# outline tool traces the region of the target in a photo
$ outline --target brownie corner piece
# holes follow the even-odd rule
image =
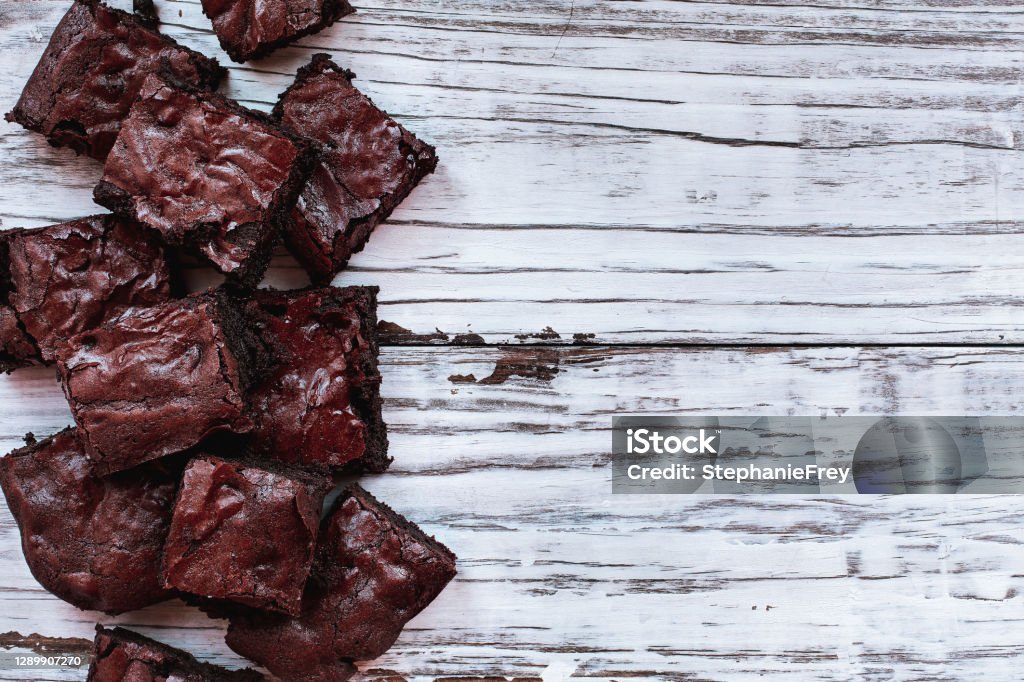
[[[130,468],[143,462],[186,451],[214,433],[245,433],[251,430],[246,393],[255,376],[265,370],[258,343],[234,299],[217,289],[149,307],[134,308],[94,329],[78,334],[58,350],[57,367],[65,394],[97,471],[106,474]]]
[[[13,230],[2,234],[4,244],[0,246],[0,267],[6,273],[9,304],[25,332],[35,343],[44,362],[53,362],[58,345],[77,333],[96,326],[132,306],[152,305],[167,300],[170,295],[170,271],[162,249],[140,228],[110,215],[95,215],[41,228]]]
[[[123,682],[127,680],[181,680],[189,682],[259,682],[265,680],[264,676],[250,669],[232,670],[212,664],[201,662],[189,653],[120,627],[106,628],[97,624],[93,648],[93,655],[86,682]]]
[[[6,115],[6,119],[45,136],[51,145],[68,147],[102,161],[116,138],[121,121],[126,116],[143,80],[148,73],[164,70],[181,80],[205,89],[214,90],[226,72],[216,61],[177,43],[133,15],[95,0],[76,0],[56,28],[40,60],[12,111]]]
[[[34,577],[48,591],[79,608],[117,614],[151,605],[169,598],[172,594],[163,588],[160,573],[163,542],[169,527],[180,466],[172,462],[154,463],[104,479],[93,473],[76,429],[70,428],[11,452],[0,460],[0,482],[9,508],[19,529],[24,556]]]
[[[316,33],[355,11],[347,0],[278,0],[274,2],[263,2],[259,0],[202,0],[203,13],[210,19],[221,46],[234,62],[243,62],[261,57],[302,37]]]
[[[415,136],[378,107],[352,84],[353,73],[336,65],[326,54],[316,54],[309,64],[300,69],[293,84],[281,95],[274,109],[274,116],[290,129],[323,145],[324,151],[283,231],[288,247],[310,274],[314,282],[325,283],[345,266],[352,254],[362,250],[376,225],[387,218],[425,176],[434,171],[438,160],[435,149]]]
[[[148,76],[106,160],[102,179],[93,192],[96,201],[114,212],[157,231],[167,243],[188,251],[212,264],[235,284],[253,288],[263,276],[281,232],[316,161],[319,152],[316,144],[281,127],[270,117],[248,109],[219,94],[206,92],[160,76]]]
[[[257,662],[285,680],[331,679],[330,673],[338,675],[353,661],[375,659],[394,644],[405,624],[430,604],[456,574],[456,556],[443,544],[357,486],[353,484],[337,500],[322,523],[313,573],[303,598],[301,615],[286,618],[273,614],[244,614],[231,617],[226,642],[234,651]]]
[[[165,546],[163,563],[165,587],[207,599],[229,601],[260,609],[296,615],[313,558],[323,500],[330,485],[327,480],[271,463],[233,460],[201,454],[190,461],[184,472]]]
[[[274,349],[274,368],[251,393],[256,425],[253,434],[254,447],[263,455],[296,465],[338,473],[383,472],[390,464],[386,426],[382,417],[376,307],[377,287],[338,287],[330,286],[289,291],[257,290],[248,303],[250,315],[268,347]]]

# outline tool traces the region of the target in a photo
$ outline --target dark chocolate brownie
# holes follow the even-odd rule
[[[354,74],[335,65],[326,54],[315,54],[310,64],[300,69],[294,83],[281,95],[273,114],[287,127],[324,145],[326,149],[303,192],[285,230],[285,237],[290,249],[316,282],[325,283],[346,265],[351,255],[362,250],[374,227],[389,216],[392,211],[437,164],[435,150],[401,126],[352,85]]]
[[[145,231],[112,215],[89,217],[38,229],[13,230],[0,233],[7,252],[6,267],[10,290],[8,300],[23,329],[34,341],[44,362],[52,362],[57,345],[79,332],[89,329],[122,312],[128,307],[153,305],[167,300],[170,292],[169,271],[162,249],[152,243]]]
[[[2,296],[0,296],[0,372],[9,373],[15,369],[33,364],[38,358],[38,351],[20,324],[12,308],[2,302]]]
[[[313,557],[324,496],[329,488],[328,480],[268,464],[259,465],[204,455],[191,460],[184,473],[164,551],[164,586],[206,598],[231,601],[262,609],[297,614]]]
[[[11,289],[9,259],[9,245],[5,239],[0,238],[0,372],[10,372],[15,369],[33,364],[39,359],[39,353],[33,342],[18,319],[13,308],[8,303],[9,294]]]
[[[355,11],[346,0],[202,0],[203,11],[212,21],[214,30],[222,47],[234,61],[241,62],[263,56],[304,36],[315,33],[331,25],[338,19]]]
[[[93,609],[115,614],[149,606],[171,596],[164,590],[160,576],[162,548],[170,524],[174,497],[181,465],[168,459],[102,479],[94,473],[75,429],[69,428],[51,437],[15,451],[0,459],[0,481],[9,507],[21,531],[23,551],[33,576],[49,591],[81,609]]]
[[[342,493],[321,528],[314,568],[303,598],[301,615],[293,618],[276,614],[237,614],[231,618],[226,640],[231,649],[265,666],[284,680],[320,680],[343,679],[351,670],[351,661],[377,658],[394,643],[405,624],[429,604],[455,575],[455,557],[443,544],[423,533],[417,526],[388,508],[356,485]]]
[[[292,291],[256,290],[248,308],[267,344],[276,350],[277,368],[250,393],[255,422],[254,443],[258,452],[283,461],[322,470],[383,472],[390,464],[386,428],[382,419],[376,324],[376,287],[321,288]]]
[[[145,21],[120,10],[110,8],[96,0],[76,0],[59,24],[14,109],[6,115],[7,120],[44,135],[53,146],[67,146],[100,160],[105,159],[146,76],[158,70],[166,70],[176,78],[204,89],[215,90],[225,72],[215,60],[182,46],[148,26]]]
[[[58,369],[65,393],[95,466],[102,475],[129,468],[143,462],[189,449],[214,432],[244,433],[251,429],[244,394],[261,368],[259,346],[233,300],[219,289],[146,308],[135,308],[102,326],[77,335],[58,350]]]
[[[138,19],[142,23],[149,27],[157,27],[160,23],[158,14],[153,0],[133,0],[132,7],[133,13]]]
[[[256,286],[268,265],[272,249],[317,157],[311,143],[278,127],[267,116],[248,110],[220,95],[202,92],[151,76],[146,79],[106,161],[103,178],[94,191],[95,201],[117,213],[158,231],[167,242],[201,256],[242,286]]]
[[[264,676],[250,669],[232,670],[200,661],[187,652],[156,641],[124,628],[116,627],[109,629],[97,625],[93,656],[86,682],[257,682],[265,680]]]

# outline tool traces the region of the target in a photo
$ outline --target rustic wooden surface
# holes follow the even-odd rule
[[[381,359],[395,467],[364,484],[449,544],[460,556],[460,576],[382,659],[363,665],[368,678],[470,676],[620,679],[1017,679],[1024,654],[1022,499],[1016,496],[907,497],[611,497],[609,419],[614,413],[855,414],[1014,414],[1024,371],[1019,306],[1024,198],[1020,72],[1024,64],[1024,10],[1006,1],[653,2],[380,0],[324,32],[261,62],[233,67],[226,91],[254,107],[267,108],[313,51],[330,51],[377,102],[438,148],[443,162],[336,281],[380,284],[388,342]],[[176,602],[113,619],[75,610],[44,592],[27,572],[9,512],[0,521],[0,647],[29,636],[88,638],[95,621],[124,623],[214,661],[241,664],[221,642],[223,626]],[[35,226],[88,213],[99,167],[6,123],[0,126],[0,218],[4,227]],[[9,110],[67,4],[66,0],[4,0],[0,10],[0,109]],[[16,447],[24,430],[49,435],[71,421],[50,369],[31,369],[0,378],[0,451]],[[156,2],[169,35],[225,61],[195,0]],[[269,277],[276,284],[303,284],[303,275],[283,256]]]

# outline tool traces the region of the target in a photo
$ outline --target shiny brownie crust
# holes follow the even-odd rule
[[[93,471],[75,429],[69,428],[51,437],[14,451],[0,459],[0,481],[9,507],[21,532],[23,551],[32,574],[50,592],[79,608],[115,614],[146,607],[172,596],[161,586],[160,565],[164,540],[169,527],[180,466],[166,459],[106,478],[99,477]]]
[[[267,346],[273,350],[276,367],[250,394],[256,426],[253,432],[254,449],[265,456],[314,469],[348,473],[385,471],[392,460],[387,455],[388,442],[382,414],[378,360],[376,287],[327,287],[290,291],[256,290],[246,309]]]
[[[352,85],[354,74],[335,65],[326,54],[315,54],[310,64],[300,69],[294,83],[281,95],[272,115],[285,126],[324,145],[325,150],[302,193],[285,229],[285,239],[291,251],[309,272],[314,282],[325,283],[346,265],[351,255],[362,250],[375,226],[389,216],[393,210],[437,164],[436,152],[395,121]]]
[[[190,461],[184,472],[164,553],[163,569],[165,586],[207,599],[226,600],[257,608],[297,615],[303,590],[312,563],[323,500],[329,486],[328,481],[263,463],[234,461],[212,456],[199,456]]]
[[[97,625],[93,651],[87,682],[257,682],[265,680],[264,676],[250,669],[232,670],[199,661],[187,652],[156,641],[121,627],[107,628]]]
[[[35,343],[44,362],[53,362],[57,346],[75,334],[98,325],[122,312],[128,307],[153,305],[168,300],[170,293],[170,273],[163,251],[144,230],[109,215],[84,218],[43,228],[15,230],[0,233],[7,254],[6,263],[0,263],[6,271],[10,289],[7,299],[23,330]]]
[[[321,527],[313,571],[303,597],[301,614],[297,617],[251,613],[232,616],[226,639],[229,648],[259,663],[284,680],[342,680],[352,673],[352,661],[373,659],[384,653],[395,641],[405,624],[426,607],[456,574],[455,557],[445,546],[354,484],[339,497]]]
[[[94,200],[116,213],[154,229],[171,245],[183,248],[210,262],[232,281],[248,288],[256,285],[264,274],[273,248],[318,155],[310,142],[281,128],[263,114],[253,112],[220,95],[198,91],[151,75],[144,84],[105,163],[103,178],[94,191]]]
[[[149,27],[135,16],[93,0],[76,0],[54,32],[48,45],[13,110],[5,116],[7,120],[44,135],[52,145],[69,147],[99,160],[105,159],[146,76],[163,69],[178,79],[207,90],[215,90],[225,72],[216,61],[183,46]]]
[[[244,396],[259,368],[259,344],[232,298],[217,289],[148,308],[137,308],[101,326],[73,337],[59,353],[57,365],[63,388],[97,471],[104,475],[194,447],[210,434],[222,432],[244,433],[252,429]]]
[[[307,35],[315,33],[332,24],[337,20],[355,11],[346,0],[202,0],[203,11],[211,20],[216,34],[222,47],[232,60],[240,62],[265,56],[274,50]]]

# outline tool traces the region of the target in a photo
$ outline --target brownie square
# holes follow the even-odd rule
[[[301,613],[298,617],[249,613],[232,615],[226,639],[231,649],[264,666],[283,680],[344,679],[352,672],[351,661],[373,659],[384,653],[395,641],[405,624],[426,607],[456,574],[455,557],[444,545],[421,531],[416,525],[391,510],[358,486],[352,486],[340,496],[322,526],[313,571],[303,597]]]
[[[294,83],[281,96],[274,110],[274,116],[287,127],[325,146],[325,151],[302,193],[285,231],[285,238],[292,252],[308,271],[315,282],[325,283],[346,265],[351,255],[362,250],[374,227],[389,216],[392,211],[438,163],[434,148],[418,139],[352,85],[354,74],[335,65],[326,54],[315,54],[310,64],[300,69]]]
[[[32,573],[44,588],[76,607],[115,614],[141,608],[167,599],[171,595],[163,588],[160,571],[163,544],[170,524],[180,465],[166,459],[102,479],[93,472],[76,430],[71,427],[51,437],[14,451],[0,459],[0,482],[9,507],[20,530],[24,555]]]
[[[317,156],[309,142],[279,128],[268,117],[249,110],[220,95],[203,92],[151,76],[146,79],[106,161],[102,180],[94,190],[94,200],[116,213],[139,222],[159,232],[167,242],[200,256],[242,286],[256,286],[266,269],[283,221],[287,218]]]
[[[346,0],[202,0],[203,11],[212,21],[214,30],[224,51],[237,63],[264,56],[276,49],[307,35],[315,33],[331,25],[338,19],[355,11]]]
[[[382,472],[390,465],[386,429],[381,412],[380,381],[376,324],[376,287],[323,288],[290,291],[256,290],[247,309],[268,345],[274,349],[276,366],[265,381],[254,387],[250,395],[254,414],[254,447],[262,454],[288,463],[335,472]]]
[[[43,362],[52,362],[58,345],[75,334],[98,325],[129,307],[153,305],[168,300],[170,292],[170,273],[162,249],[151,242],[150,237],[138,227],[109,215],[84,218],[43,228],[5,231],[0,234],[7,256],[3,264],[9,284],[7,299],[25,334],[34,341]]]
[[[190,461],[184,473],[164,551],[164,586],[206,598],[232,601],[258,608],[297,615],[304,586],[312,563],[321,511],[329,482],[296,472],[200,455]]]
[[[232,670],[200,661],[187,652],[156,641],[121,627],[107,628],[97,625],[92,660],[86,682],[258,682],[265,680],[264,676],[250,669]]]
[[[13,110],[5,116],[7,120],[44,135],[52,145],[69,147],[99,160],[105,159],[146,76],[159,70],[166,70],[178,79],[204,89],[215,90],[225,72],[215,60],[180,45],[126,12],[110,8],[96,0],[76,0],[55,30],[48,45]]]
[[[231,298],[217,290],[147,308],[136,308],[98,328],[79,334],[58,350],[58,369],[63,388],[97,471],[107,474],[194,447],[210,434],[220,432],[244,433],[252,428],[244,395],[259,364],[259,347]]]

